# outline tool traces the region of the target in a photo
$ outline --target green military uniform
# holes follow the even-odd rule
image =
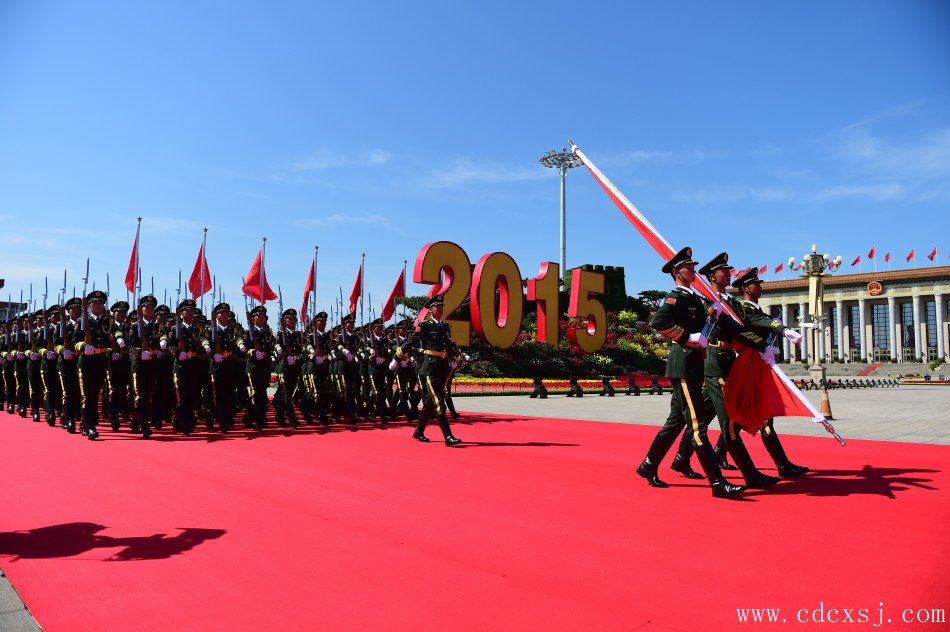
[[[357,419],[357,409],[360,385],[360,369],[358,355],[361,351],[362,343],[358,335],[349,326],[355,322],[355,316],[347,314],[341,320],[341,330],[335,342],[338,377],[339,396],[342,401],[347,418],[350,423],[355,423]]]
[[[159,405],[157,400],[159,373],[162,354],[161,348],[163,336],[163,332],[153,313],[151,321],[146,318],[146,309],[157,307],[157,299],[151,295],[141,296],[138,302],[138,319],[135,326],[131,330],[128,344],[130,348],[132,381],[134,401],[135,424],[131,430],[141,432],[144,438],[150,437],[152,427],[159,428]]]
[[[179,320],[175,328],[167,334],[169,352],[174,356],[174,381],[178,406],[178,417],[182,433],[188,435],[194,431],[196,423],[196,412],[201,405],[201,394],[208,368],[207,355],[202,344],[205,335],[197,321],[193,320],[189,323],[183,316],[183,312],[196,310],[195,300],[185,299],[180,302],[177,310]],[[215,430],[210,420],[206,418],[207,430]]]
[[[108,355],[111,351],[113,341],[111,320],[102,312],[96,316],[92,303],[105,303],[106,297],[105,293],[99,290],[95,290],[87,295],[86,300],[88,307],[79,327],[73,332],[72,343],[74,352],[79,354],[78,369],[81,396],[82,416],[81,432],[91,440],[98,437],[97,427],[99,420],[99,401],[106,382],[108,366]]]
[[[402,358],[416,346],[424,353],[424,360],[418,371],[418,376],[423,388],[423,409],[413,436],[416,440],[429,441],[423,433],[431,417],[436,417],[447,445],[456,445],[462,441],[453,436],[448,420],[445,399],[445,386],[451,370],[448,357],[452,346],[451,335],[451,326],[443,320],[437,320],[433,317],[422,322],[397,349],[397,357]],[[444,305],[444,295],[438,294],[429,299],[424,306],[429,309]]]
[[[774,428],[773,419],[770,418],[764,425],[761,431],[761,438],[764,446],[778,469],[779,475],[785,478],[795,478],[801,476],[809,471],[808,467],[794,464],[789,459]],[[766,337],[785,334],[787,327],[764,312],[758,304],[750,300],[742,299],[738,313],[748,328],[762,336]],[[753,283],[761,283],[754,268],[734,281],[733,285],[742,292],[744,287]]]
[[[316,413],[318,417],[324,425],[328,423],[327,411],[331,408],[333,394],[331,390],[329,357],[331,352],[331,344],[330,334],[324,330],[328,314],[322,311],[314,315],[313,324],[314,329],[311,335],[310,372],[310,385]]]
[[[702,333],[707,317],[707,302],[687,285],[695,275],[691,249],[687,247],[675,254],[663,267],[663,272],[673,274],[678,283],[676,288],[667,294],[651,320],[651,326],[673,343],[668,357],[665,375],[670,379],[673,389],[670,414],[665,424],[657,434],[637,472],[654,487],[667,487],[666,483],[657,478],[657,466],[675,442],[678,435],[685,427],[715,496],[730,497],[739,493],[745,488],[729,484],[724,479],[706,435],[709,419],[702,411],[705,338]]]
[[[129,355],[130,323],[126,319],[130,306],[126,301],[118,301],[111,306],[110,310],[113,314],[112,331],[114,342],[112,350],[109,355],[108,382],[109,412],[112,431],[118,431],[120,424],[120,416],[131,424],[129,396],[132,381],[131,372],[131,363]]]
[[[250,395],[251,404],[255,427],[260,431],[266,426],[267,420],[268,397],[267,392],[272,371],[272,355],[276,341],[272,330],[266,325],[259,327],[251,322],[248,329],[249,343],[245,342],[246,363],[245,370],[251,390]],[[251,310],[250,316],[252,320],[259,314],[266,316],[266,309],[262,304]]]
[[[291,427],[295,428],[299,426],[294,399],[299,386],[306,348],[306,344],[303,333],[296,329],[297,310],[290,308],[281,313],[280,331],[276,338],[275,353],[277,360],[276,372],[278,381],[278,387],[274,397],[275,417],[278,425],[285,425],[285,416]],[[289,326],[285,320],[293,321],[293,326]]]
[[[367,339],[367,346],[369,350],[369,356],[367,360],[371,402],[375,408],[375,412],[383,423],[395,417],[394,413],[389,410],[388,401],[389,392],[387,382],[387,377],[392,356],[392,352],[389,341],[384,335],[380,335],[376,330],[381,329],[384,321],[378,318],[371,323],[372,330]]]
[[[72,341],[75,333],[79,327],[79,321],[75,319],[69,314],[70,310],[81,308],[82,300],[77,297],[73,297],[64,304],[59,329],[54,339],[54,350],[59,356],[57,365],[63,398],[63,413],[61,419],[61,423],[64,429],[71,433],[75,433],[75,423],[77,418],[81,419],[82,412],[81,405],[81,393],[78,369],[78,358],[72,349]]]
[[[44,404],[47,425],[55,426],[58,415],[62,415],[62,390],[57,367],[58,356],[54,349],[56,336],[58,330],[58,319],[61,309],[59,305],[47,307],[42,339],[39,343],[39,353],[41,357],[41,378],[43,386]],[[51,322],[55,318],[57,322]]]
[[[399,393],[398,410],[406,415],[407,420],[416,420],[419,414],[417,407],[419,400],[419,396],[417,392],[417,379],[415,366],[411,357],[396,358],[398,363],[395,372],[395,379]],[[393,353],[395,356],[395,350],[407,341],[406,332],[413,322],[409,320],[403,320],[397,326],[395,336],[393,340]]]
[[[242,331],[232,323],[220,324],[219,314],[230,315],[230,306],[226,303],[221,303],[213,308],[213,321],[206,332],[206,337],[202,340],[202,344],[210,355],[209,371],[214,405],[221,432],[226,434],[233,424],[235,409],[237,403],[236,392],[239,383],[243,390],[244,356],[239,347],[244,344]]]
[[[41,346],[45,339],[45,312],[41,309],[32,314],[30,325],[30,332],[28,341],[27,366],[28,378],[30,386],[30,401],[31,415],[34,422],[41,422],[40,412],[43,408],[44,398],[44,392],[42,374],[42,356],[40,352]]]

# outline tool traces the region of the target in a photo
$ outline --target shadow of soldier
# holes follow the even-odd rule
[[[125,547],[103,561],[125,561],[166,559],[186,552],[208,540],[220,538],[227,531],[219,529],[191,528],[179,528],[180,533],[171,536],[161,533],[145,536],[118,538],[100,534],[107,526],[89,522],[73,522],[32,529],[27,531],[0,532],[0,556],[10,556],[13,561],[23,558],[36,559],[70,557],[98,549]]]
[[[898,492],[903,492],[913,488],[934,491],[939,491],[938,487],[932,486],[933,478],[921,475],[937,473],[941,470],[906,468],[881,468],[866,464],[859,470],[850,470],[816,469],[801,478],[786,481],[761,492],[750,492],[751,495],[798,494],[820,497],[830,497],[854,495],[876,495],[895,500]]]

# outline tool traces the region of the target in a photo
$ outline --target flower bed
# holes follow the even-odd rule
[[[453,395],[488,395],[521,394],[530,393],[534,388],[533,378],[485,378],[465,376],[458,376],[453,380],[452,391]],[[652,385],[652,378],[638,375],[611,379],[610,384],[618,391],[626,391],[629,379],[632,378],[637,386],[644,390],[649,389]],[[567,393],[570,387],[570,381],[566,379],[546,379],[542,381],[549,393]],[[591,379],[580,379],[576,382],[586,392],[600,391],[603,387],[603,380]],[[670,382],[668,378],[658,377],[658,384],[665,390],[670,390]]]

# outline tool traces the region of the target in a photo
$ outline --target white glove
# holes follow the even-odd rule
[[[458,364],[455,360],[449,362],[449,364],[450,368],[454,370],[455,369],[457,368]]]
[[[775,362],[775,358],[773,350],[770,346],[760,354],[763,360],[770,366],[774,366]]]
[[[463,359],[467,362],[471,361],[471,357],[468,355],[463,355]]]
[[[353,355],[348,349],[344,349],[343,352],[344,356],[346,357],[347,361],[352,361],[353,359]]]
[[[397,360],[393,359],[390,363],[389,365],[389,369],[394,371],[397,367],[399,363]]]
[[[178,360],[180,361],[184,361],[188,359],[188,357],[187,352],[183,351],[180,351],[178,355]]]
[[[214,353],[213,358],[215,363],[221,363],[223,360],[223,356],[218,353]]]
[[[239,348],[242,353],[247,351],[247,350],[244,344],[240,344],[239,347]]]
[[[95,352],[95,348],[91,345],[87,344],[83,346],[83,353],[86,355],[93,355]]]
[[[722,305],[721,301],[715,301],[711,306],[711,307],[715,312],[717,318],[722,312],[724,308],[723,303]]]
[[[409,364],[409,362],[402,360],[401,362],[400,360],[400,365],[402,368],[406,368]]]
[[[24,359],[25,357],[24,353],[20,351],[19,350],[16,354],[17,359]]]
[[[293,365],[296,361],[294,356],[293,355],[289,355],[286,357],[286,361],[288,365]]]
[[[694,346],[698,346],[702,348],[706,348],[708,344],[707,338],[701,333],[694,333],[689,336],[688,344]]]
[[[315,363],[319,365],[320,364],[322,364],[324,360],[320,355],[316,355],[314,358]]]
[[[56,359],[56,355],[55,352],[51,351],[47,351],[45,355],[47,360],[52,360]]]
[[[255,351],[254,354],[255,360],[260,361],[264,358],[264,353],[260,351]]]
[[[31,352],[29,356],[29,359],[33,361],[35,361],[39,360],[39,355],[35,352]]]
[[[63,351],[63,355],[64,359],[69,360],[71,360],[74,356],[74,354],[68,349],[64,349]]]
[[[382,365],[385,361],[384,358],[380,357],[377,356],[375,359],[375,363],[378,367],[378,365]]]
[[[168,344],[167,340],[161,340],[159,343],[159,345],[162,350],[166,350],[168,345]]]
[[[204,345],[204,349],[206,352],[207,353],[211,353],[211,349],[210,345]]]
[[[126,343],[124,339],[125,338],[117,338],[117,343],[120,348],[124,348],[126,347]]]
[[[117,352],[112,352],[111,357],[112,361],[119,361],[121,357],[121,355]]]
[[[791,329],[785,329],[781,334],[793,344],[800,344],[802,340],[803,336],[799,333]]]
[[[142,361],[147,361],[151,359],[152,355],[149,351],[142,350],[140,357]]]

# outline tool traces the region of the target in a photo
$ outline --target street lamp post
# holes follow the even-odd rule
[[[538,161],[546,168],[558,168],[560,175],[560,257],[559,261],[561,277],[566,279],[566,177],[568,169],[579,166],[583,163],[578,157],[564,148],[559,152],[552,150],[546,151]]]
[[[809,318],[801,315],[800,319],[803,329],[814,329],[815,335],[814,340],[809,340],[812,360],[821,366],[827,359],[824,329],[826,318],[823,296],[823,279],[829,264],[840,265],[841,257],[837,257],[832,260],[829,254],[821,254],[817,252],[817,247],[813,243],[810,253],[803,255],[801,267],[803,276],[809,280]],[[803,335],[810,337],[810,331],[804,331]],[[839,346],[843,342],[839,340]]]

